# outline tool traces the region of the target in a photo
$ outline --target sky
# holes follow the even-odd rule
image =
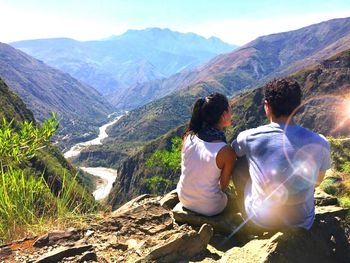
[[[228,0],[94,0],[0,0],[0,42],[8,43],[21,40],[60,37],[67,37],[83,41],[101,39],[114,35],[119,35],[130,29],[142,29],[152,27],[168,28],[175,31],[184,32],[193,32],[208,38],[212,36],[218,37],[224,41],[233,44],[242,45],[260,36],[275,33],[293,30],[306,26],[335,18],[350,17],[350,0],[335,0],[331,1],[317,0],[290,0],[246,0],[242,1]]]

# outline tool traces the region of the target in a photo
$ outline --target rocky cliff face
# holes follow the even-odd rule
[[[311,262],[331,263],[336,262],[350,262],[350,238],[349,225],[341,220],[348,211],[338,207],[336,199],[322,192],[316,192],[316,220],[310,231],[285,229],[280,232],[267,231],[258,235],[247,234],[250,232],[240,232],[229,239],[227,238],[232,229],[223,230],[218,228],[225,223],[221,215],[214,217],[205,217],[189,212],[182,212],[182,220],[177,219],[179,213],[171,210],[178,200],[176,195],[172,194],[162,197],[152,197],[145,195],[138,197],[112,213],[104,216],[104,220],[91,219],[84,228],[52,231],[40,237],[30,237],[0,247],[0,258],[10,262],[157,262],[240,262],[268,263],[292,262],[296,263]]]

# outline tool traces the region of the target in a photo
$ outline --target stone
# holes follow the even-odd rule
[[[122,206],[116,210],[111,213],[114,215],[119,215],[117,214],[122,213],[131,209],[138,206],[140,202],[141,202],[146,199],[150,197],[150,195],[149,194],[146,194],[139,196],[126,203]]]
[[[173,209],[179,201],[178,195],[176,189],[163,196],[161,200],[159,201],[161,206],[167,209]]]
[[[88,252],[85,252],[79,257],[77,261],[81,263],[88,261],[97,261],[97,256],[95,252],[91,251],[86,251]]]
[[[192,217],[193,226],[188,221],[184,224],[177,224],[176,213],[162,206],[160,202],[162,198],[142,196],[129,202],[129,205],[114,213],[105,213],[93,221],[89,221],[88,227],[80,230],[53,231],[38,239],[23,240],[0,246],[0,257],[7,262],[14,262],[15,256],[19,262],[87,262],[95,261],[102,262],[210,262],[222,260],[224,262],[349,262],[350,225],[341,220],[338,216],[343,216],[347,210],[334,205],[317,206],[316,210],[317,214],[314,226],[308,231],[284,229],[280,232],[269,231],[266,235],[247,236],[252,233],[241,230],[232,237],[228,235],[235,226],[233,219],[240,216],[234,213],[234,206],[228,206],[221,215],[210,217],[202,216],[182,208],[188,219]],[[41,247],[32,245],[39,240],[43,242]],[[69,231],[76,233],[70,236]]]
[[[75,241],[80,239],[80,235],[77,230],[73,228],[70,228],[66,230],[56,230],[43,235],[36,240],[33,245],[34,247],[38,247],[51,246],[56,244],[60,244],[69,241]]]
[[[143,262],[152,261],[156,260],[161,259],[162,262],[175,262],[181,259],[185,259],[195,255],[201,251],[206,248],[213,234],[213,230],[211,226],[205,223],[200,229],[198,233],[196,231],[192,231],[188,233],[181,234],[174,236],[171,240],[164,244],[160,245],[153,250],[144,258],[139,260],[138,262]]]
[[[318,206],[319,206],[338,205],[338,201],[337,198],[326,193],[321,189],[319,187],[315,189],[314,197],[315,201],[315,205]]]
[[[91,230],[87,230],[85,234],[85,237],[89,237],[93,235],[94,233],[95,232]]]
[[[337,262],[341,263],[350,262],[350,245],[346,239],[346,235],[339,221],[334,218],[327,221],[316,221],[310,230],[292,229],[276,233],[270,239],[255,239],[250,241],[241,247],[235,247],[227,251],[219,262],[230,262],[279,263],[289,262],[298,263],[308,262],[329,263]]]
[[[70,257],[82,254],[84,252],[92,249],[92,245],[81,245],[83,246],[67,247],[61,247],[45,254],[35,261],[35,263],[42,263],[57,262],[67,257]]]
[[[12,250],[6,245],[2,246],[0,246],[0,258],[4,258],[10,256],[12,254]]]
[[[200,226],[204,224],[209,224],[213,227],[214,231],[227,234],[231,233],[243,220],[239,213],[228,216],[224,213],[214,216],[204,216],[184,208],[180,202],[173,208],[173,215],[176,222],[186,223],[192,225],[196,226]]]
[[[316,206],[315,209],[315,218],[318,219],[333,217],[338,217],[344,220],[350,210],[347,208],[340,207],[338,206],[330,205],[328,206]]]

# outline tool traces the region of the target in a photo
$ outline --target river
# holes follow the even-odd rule
[[[109,168],[103,167],[78,167],[88,173],[100,178],[96,183],[96,188],[93,194],[96,200],[102,200],[106,198],[111,190],[113,184],[116,179],[117,175],[117,170]],[[71,149],[64,153],[64,157],[68,159],[72,157],[78,156],[83,149],[89,146],[94,145],[102,145],[102,140],[108,137],[108,135],[105,130],[110,126],[114,124],[124,115],[120,115],[110,122],[104,125],[99,128],[99,134],[97,138],[84,142],[79,143],[71,147]]]

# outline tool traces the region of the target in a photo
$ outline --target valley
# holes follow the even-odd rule
[[[228,97],[232,125],[224,130],[229,143],[242,131],[267,123],[264,107],[263,85],[272,79],[286,77],[296,80],[302,86],[303,104],[294,117],[295,123],[326,136],[331,146],[332,166],[320,188],[321,202],[316,198],[317,214],[323,218],[328,212],[322,208],[331,209],[332,216],[339,212],[342,219],[336,224],[342,239],[338,244],[347,245],[343,241],[349,233],[350,183],[350,153],[349,148],[350,128],[350,17],[333,19],[294,30],[261,36],[241,46],[229,44],[213,36],[205,37],[190,32],[182,33],[166,28],[131,29],[121,34],[97,40],[78,40],[63,37],[26,40],[0,44],[0,165],[1,170],[0,191],[0,258],[16,246],[4,245],[12,240],[30,236],[37,236],[57,228],[64,229],[73,226],[80,230],[55,231],[39,242],[49,242],[42,247],[54,245],[55,235],[63,234],[66,243],[78,240],[84,243],[72,245],[72,250],[83,247],[92,256],[110,259],[121,262],[125,259],[149,259],[149,249],[154,249],[157,260],[164,256],[157,246],[171,250],[169,259],[180,258],[184,248],[179,249],[174,244],[203,239],[200,233],[207,233],[206,248],[214,230],[205,226],[197,232],[198,228],[180,223],[171,210],[178,201],[170,191],[175,189],[180,173],[181,144],[174,150],[173,143],[186,129],[195,99],[214,93],[221,93]],[[200,246],[191,256],[194,261],[216,262],[226,255],[221,250],[205,251]],[[242,240],[242,247],[236,248],[242,253],[253,250],[247,244],[275,242],[272,236],[265,239]],[[311,232],[329,241],[328,233],[320,220]],[[150,158],[156,151],[166,159],[167,165],[149,163]],[[28,238],[29,249],[51,257],[50,250],[34,248],[34,238]],[[82,263],[85,255],[69,259]],[[231,225],[228,232],[219,237],[224,240],[232,229]],[[178,159],[171,155],[169,151],[176,151]],[[61,243],[51,250],[62,249]],[[31,258],[25,252],[23,259]]]
[[[106,198],[109,194],[113,184],[117,177],[117,171],[114,169],[103,167],[78,167],[83,171],[94,176],[95,178],[95,183],[96,187],[92,193],[96,200],[100,201]],[[98,137],[91,140],[85,142],[81,142],[71,147],[68,151],[63,154],[66,159],[77,157],[83,149],[93,145],[102,145],[102,140],[107,139],[108,135],[105,130],[110,126],[114,124],[125,115],[120,115],[116,117],[111,117],[116,114],[110,114],[110,116],[113,120],[104,125],[99,128],[99,132]]]

